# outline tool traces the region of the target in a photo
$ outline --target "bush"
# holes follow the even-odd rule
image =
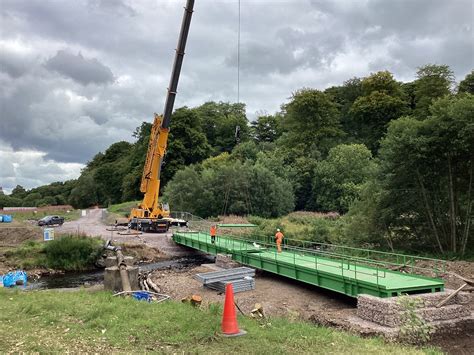
[[[416,311],[423,306],[423,301],[420,297],[411,298],[408,296],[403,296],[397,301],[402,310],[401,317],[401,324],[399,334],[401,340],[406,343],[419,345],[427,343],[430,340],[434,330]]]
[[[46,261],[48,266],[54,269],[59,269],[68,271],[77,270],[83,270],[93,268],[96,261],[101,253],[103,242],[98,238],[93,238],[82,236],[67,236],[48,242],[45,247]]]
[[[326,243],[345,244],[346,242],[343,237],[343,233],[346,222],[344,218],[330,218],[326,215],[312,212],[294,212],[284,217],[273,219],[269,219],[253,216],[248,217],[249,222],[257,225],[257,228],[253,229],[251,233],[252,238],[263,241],[272,240],[277,228],[282,229],[286,239],[286,243],[293,245],[301,245],[300,241],[308,241],[318,243]],[[293,239],[290,243],[289,239]]]

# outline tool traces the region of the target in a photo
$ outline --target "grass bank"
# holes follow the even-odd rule
[[[344,234],[343,229],[345,225],[344,219],[335,214],[324,214],[313,212],[293,212],[280,218],[270,219],[252,216],[248,217],[249,222],[256,224],[258,228],[248,231],[256,236],[274,236],[275,232],[277,228],[281,229],[284,233],[286,238],[291,239],[318,242],[324,242],[345,244],[342,239]]]
[[[81,210],[70,210],[69,212],[62,210],[44,210],[38,209],[36,213],[33,211],[13,211],[7,213],[12,215],[14,221],[22,222],[26,222],[28,220],[38,220],[46,216],[57,215],[63,217],[65,221],[69,221],[76,220],[81,216]]]
[[[17,247],[10,248],[4,252],[4,257],[7,264],[12,267],[17,268],[21,268],[27,270],[37,268],[49,268],[58,270],[73,271],[85,270],[93,268],[96,261],[100,255],[102,250],[103,242],[100,238],[93,238],[82,236],[61,236],[56,239],[48,242],[36,241],[28,241]]]
[[[117,220],[123,219],[129,216],[130,213],[132,208],[137,207],[140,202],[141,201],[128,201],[130,202],[126,202],[118,204],[110,205],[107,209],[107,213],[106,223],[108,224],[112,224]]]
[[[201,310],[185,304],[170,301],[158,304],[150,304],[129,299],[115,298],[106,292],[90,293],[84,291],[63,293],[51,291],[24,292],[0,289],[0,342],[4,351],[19,352],[63,352],[67,351],[82,352],[141,352],[152,351],[162,353],[251,354],[307,354],[311,353],[364,354],[409,354],[438,353],[432,349],[417,349],[394,344],[387,344],[379,339],[365,339],[336,330],[316,326],[301,322],[293,322],[283,319],[271,319],[262,325],[254,320],[241,317],[239,321],[240,326],[249,332],[246,336],[238,338],[223,338],[219,336],[221,314],[220,307],[213,305],[207,309]]]

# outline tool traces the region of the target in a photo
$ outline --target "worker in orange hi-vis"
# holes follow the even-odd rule
[[[281,246],[284,236],[280,229],[277,229],[277,231],[275,235],[275,239],[277,246],[278,253],[281,253],[282,251]]]
[[[211,225],[210,229],[211,243],[214,244],[216,239],[217,225]]]

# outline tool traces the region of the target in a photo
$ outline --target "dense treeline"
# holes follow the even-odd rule
[[[276,217],[294,210],[337,212],[344,216],[346,237],[357,243],[381,243],[392,248],[425,248],[433,251],[463,253],[472,244],[474,139],[474,70],[456,86],[452,71],[446,65],[426,65],[417,71],[416,80],[408,83],[397,82],[389,71],[376,72],[364,78],[352,78],[340,86],[329,88],[323,91],[307,88],[296,91],[278,113],[261,115],[250,123],[246,120],[245,105],[209,102],[195,108],[180,107],[173,113],[168,152],[162,176],[163,199],[169,202],[174,210],[185,210],[205,217],[228,213]],[[11,195],[0,198],[0,203],[18,204],[59,203],[67,201],[76,206],[103,205],[142,198],[138,190],[151,126],[144,122],[134,133],[135,143],[117,142],[89,162],[77,181],[53,184],[27,191],[18,186]]]

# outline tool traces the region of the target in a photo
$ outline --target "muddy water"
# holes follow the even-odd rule
[[[83,272],[71,272],[63,274],[46,276],[42,277],[37,280],[29,280],[26,289],[47,289],[70,288],[85,286],[89,286],[102,283],[104,279],[104,270],[98,270]],[[207,263],[213,262],[214,258],[198,255],[197,256],[193,256],[139,265],[141,271],[150,272],[150,271],[168,269],[184,269]]]

